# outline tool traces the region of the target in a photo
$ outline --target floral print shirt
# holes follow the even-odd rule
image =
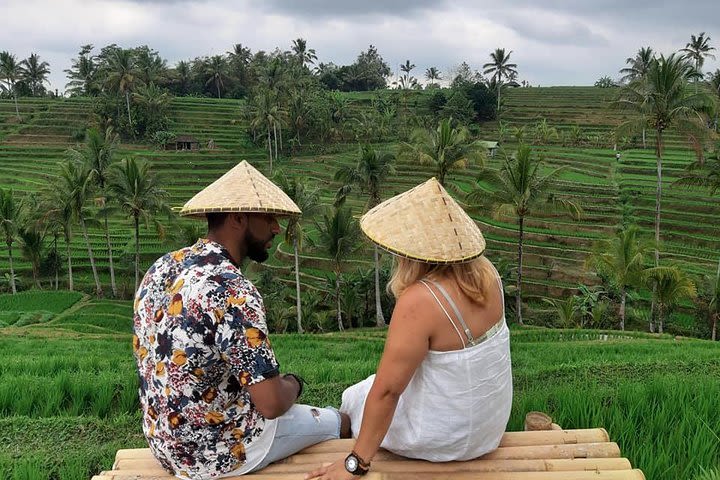
[[[279,367],[267,336],[264,306],[258,291],[232,262],[228,253],[220,244],[201,238],[195,245],[167,254],[155,262],[145,275],[135,298],[133,348],[140,379],[139,393],[143,416],[143,430],[153,454],[168,471],[181,478],[206,479],[234,470],[240,472],[262,460],[272,440],[275,424],[263,417],[255,408],[245,387],[278,375]]]

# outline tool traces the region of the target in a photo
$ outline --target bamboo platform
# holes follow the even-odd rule
[[[370,473],[364,477],[369,480],[545,480],[646,480],[641,470],[633,469],[628,459],[622,458],[618,445],[610,440],[606,431],[601,428],[576,430],[554,430],[505,433],[498,449],[478,459],[464,462],[435,463],[404,458],[381,449],[374,458]],[[308,448],[280,462],[275,463],[258,472],[245,476],[257,480],[302,480],[305,473],[322,464],[345,457],[352,447],[354,439],[328,441]],[[168,480],[174,478],[163,469],[151,454],[149,449],[127,449],[118,451],[112,470],[94,476],[91,480]]]

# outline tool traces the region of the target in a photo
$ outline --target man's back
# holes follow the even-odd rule
[[[155,455],[168,470],[181,477],[205,478],[230,471],[244,465],[250,468],[261,461],[272,441],[276,422],[264,418],[252,405],[248,391],[245,387],[278,375],[278,365],[268,341],[262,299],[255,288],[232,262],[227,252],[220,244],[200,239],[195,245],[164,255],[148,271],[136,295],[133,344],[140,377],[140,399],[144,415],[143,430]]]

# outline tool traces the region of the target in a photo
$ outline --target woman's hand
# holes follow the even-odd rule
[[[331,464],[326,464],[306,474],[305,479],[307,480],[316,478],[322,480],[348,480],[361,478],[362,477],[353,475],[346,470],[344,460],[339,460]]]

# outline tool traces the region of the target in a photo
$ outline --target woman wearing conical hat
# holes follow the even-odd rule
[[[485,241],[476,224],[434,178],[375,207],[361,218],[361,228],[370,240],[396,256],[388,288],[397,299],[384,350],[376,374],[343,392],[341,411],[350,416],[353,436],[356,440],[353,450],[344,459],[309,473],[305,478],[346,479],[368,472],[373,457],[380,447],[403,456],[434,461],[470,460],[497,448],[507,425],[512,403],[512,383],[508,329],[506,325],[502,284],[494,266],[483,256]]]

